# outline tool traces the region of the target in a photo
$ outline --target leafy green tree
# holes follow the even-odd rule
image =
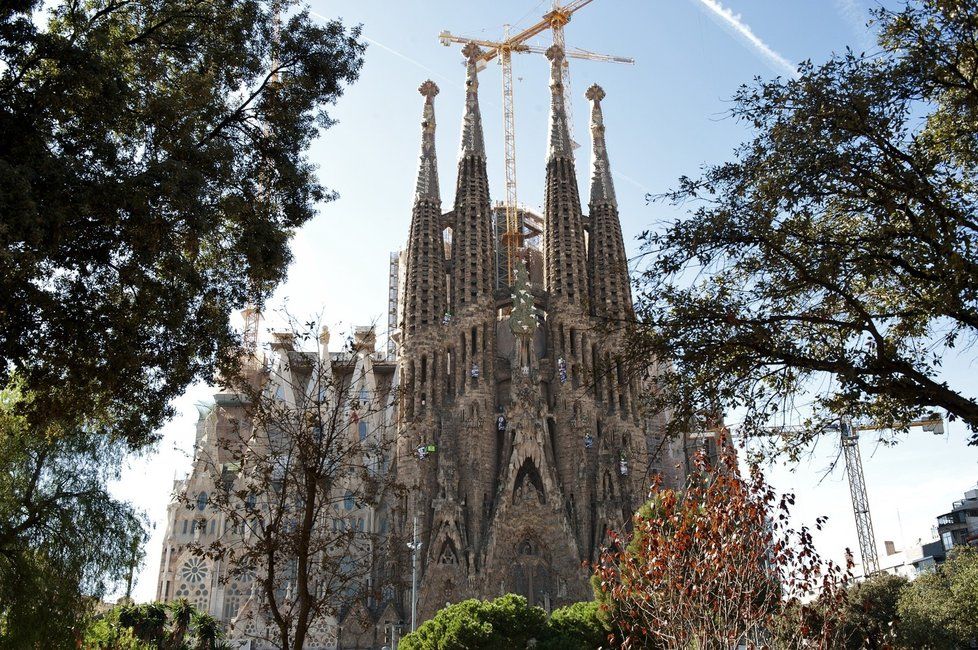
[[[228,322],[229,313],[247,302],[260,303],[287,271],[289,235],[314,215],[314,205],[335,196],[317,181],[306,153],[314,136],[332,123],[326,109],[359,74],[364,48],[357,29],[347,30],[338,20],[317,26],[293,0],[90,0],[20,0],[0,4],[0,323],[0,387],[18,387],[5,395],[0,453],[0,637],[11,646],[59,645],[85,608],[82,596],[100,596],[131,564],[130,542],[140,529],[132,510],[108,497],[104,484],[116,476],[125,451],[152,442],[154,429],[170,414],[169,402],[193,380],[210,376],[216,361],[232,361],[236,340]]]
[[[544,650],[592,650],[607,645],[608,630],[599,618],[599,606],[597,602],[580,602],[554,610],[549,618],[542,608],[530,606],[524,596],[508,594],[491,601],[468,600],[445,607],[432,618],[400,641],[398,647],[403,650],[459,650],[477,648],[486,650],[534,647]]]
[[[870,577],[848,589],[841,633],[844,639],[845,648],[853,650],[882,650],[893,646],[897,638],[899,616],[898,611],[898,602],[902,592],[908,586],[908,579],[899,576],[884,573]]]
[[[422,624],[415,632],[407,635],[399,643],[398,650],[462,650],[472,648],[491,650],[496,649],[525,648],[531,639],[540,640],[545,637],[547,628],[547,614],[542,608],[528,606],[526,598],[513,594],[508,594],[491,601],[467,600],[443,608],[431,619]]]
[[[118,476],[125,445],[120,441],[84,430],[67,432],[52,429],[47,436],[39,436],[15,407],[31,398],[15,383],[0,392],[0,524],[0,648],[73,647],[76,630],[89,605],[90,597],[101,598],[111,586],[121,583],[140,558],[133,556],[133,539],[143,539],[142,521],[128,504],[112,499],[106,485]]]
[[[607,645],[608,631],[599,617],[599,606],[597,601],[576,603],[553,611],[547,623],[547,631],[537,647],[541,650],[592,650]]]
[[[0,323],[0,386],[15,372],[34,399],[22,405],[39,437],[51,419],[114,431],[135,443],[145,442],[169,413],[168,402],[195,379],[209,376],[217,358],[235,342],[228,314],[248,301],[259,303],[284,276],[290,260],[288,241],[293,231],[314,216],[314,205],[335,196],[318,182],[306,153],[314,136],[332,123],[326,109],[359,74],[364,48],[357,29],[346,30],[338,20],[318,25],[292,0],[106,0],[49,2],[22,0],[0,4]],[[275,17],[279,11],[285,19],[279,30]]]
[[[962,548],[951,553],[946,562],[938,566],[935,571],[920,575],[901,592],[897,608],[900,619],[899,628],[899,639],[901,647],[938,649],[969,648],[978,640],[978,549]]]
[[[953,385],[940,376],[941,361],[955,346],[978,335],[978,93],[977,1],[973,0],[921,0],[896,11],[876,9],[880,49],[872,54],[842,53],[819,65],[803,63],[796,78],[754,82],[735,93],[732,117],[754,129],[755,136],[736,150],[734,161],[707,168],[700,178],[684,177],[666,199],[697,206],[689,215],[644,236],[647,265],[640,276],[639,320],[630,348],[642,368],[650,357],[658,360],[658,407],[668,406],[679,429],[697,414],[741,407],[746,411],[742,432],[754,433],[799,402],[815,401],[805,430],[781,439],[791,445],[773,451],[796,450],[843,414],[871,419],[882,428],[897,428],[927,410],[942,409],[977,433],[971,442],[978,445],[978,399],[967,385]]]

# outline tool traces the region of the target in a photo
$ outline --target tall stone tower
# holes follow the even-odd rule
[[[434,148],[434,82],[423,83],[422,155],[407,248],[399,368],[402,377],[395,472],[409,491],[396,507],[395,528],[409,536],[416,520],[422,545],[418,563],[420,619],[427,618],[448,602],[522,592],[532,603],[549,608],[591,597],[585,563],[596,558],[609,530],[623,528],[644,498],[652,473],[664,474],[667,485],[681,478],[669,473],[669,459],[649,452],[662,449],[659,422],[639,408],[639,383],[624,372],[618,359],[620,338],[609,325],[626,323],[633,318],[625,251],[606,147],[601,103],[605,93],[596,85],[586,92],[592,103],[593,168],[588,217],[582,211],[561,80],[562,50],[549,48],[551,105],[547,155],[542,277],[530,278],[525,264],[518,263],[513,286],[502,285],[496,270],[498,245],[490,202],[478,91],[477,46],[466,46],[466,88],[455,198],[452,211],[441,214]],[[404,594],[405,610],[410,608],[410,592]]]

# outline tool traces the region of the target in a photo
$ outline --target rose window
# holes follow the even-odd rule
[[[207,572],[207,568],[204,560],[200,558],[190,558],[184,565],[181,572],[181,577],[189,583],[198,583],[204,580]]]

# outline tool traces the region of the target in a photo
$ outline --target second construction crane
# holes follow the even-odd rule
[[[518,216],[517,193],[514,93],[512,71],[512,54],[516,52],[545,54],[546,48],[531,45],[525,42],[548,29],[552,31],[554,44],[564,50],[566,57],[590,60],[634,64],[632,58],[597,54],[576,48],[566,49],[563,29],[574,13],[594,0],[575,0],[563,6],[554,0],[552,10],[546,14],[535,24],[514,35],[509,35],[507,26],[502,42],[456,36],[445,30],[438,36],[446,47],[452,43],[473,44],[486,48],[477,61],[481,68],[498,57],[502,69],[505,199],[506,228],[503,237],[503,243],[506,249],[506,276],[508,284],[512,284],[515,265],[522,245],[522,235]],[[569,88],[569,70],[565,59],[562,77],[565,105],[570,107]]]

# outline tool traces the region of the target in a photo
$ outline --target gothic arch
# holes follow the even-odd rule
[[[447,565],[459,565],[459,558],[457,550],[453,541],[450,537],[446,537],[443,542],[437,557],[438,564]]]
[[[512,591],[525,596],[531,605],[550,608],[556,595],[556,587],[548,550],[533,533],[528,531],[519,537],[514,549],[514,555],[509,569],[511,583],[509,586]]]
[[[512,500],[514,504],[522,502],[527,499],[531,498],[535,492],[540,505],[544,505],[546,500],[543,481],[539,471],[535,464],[531,459],[527,458],[522,465],[517,473],[513,490]]]

